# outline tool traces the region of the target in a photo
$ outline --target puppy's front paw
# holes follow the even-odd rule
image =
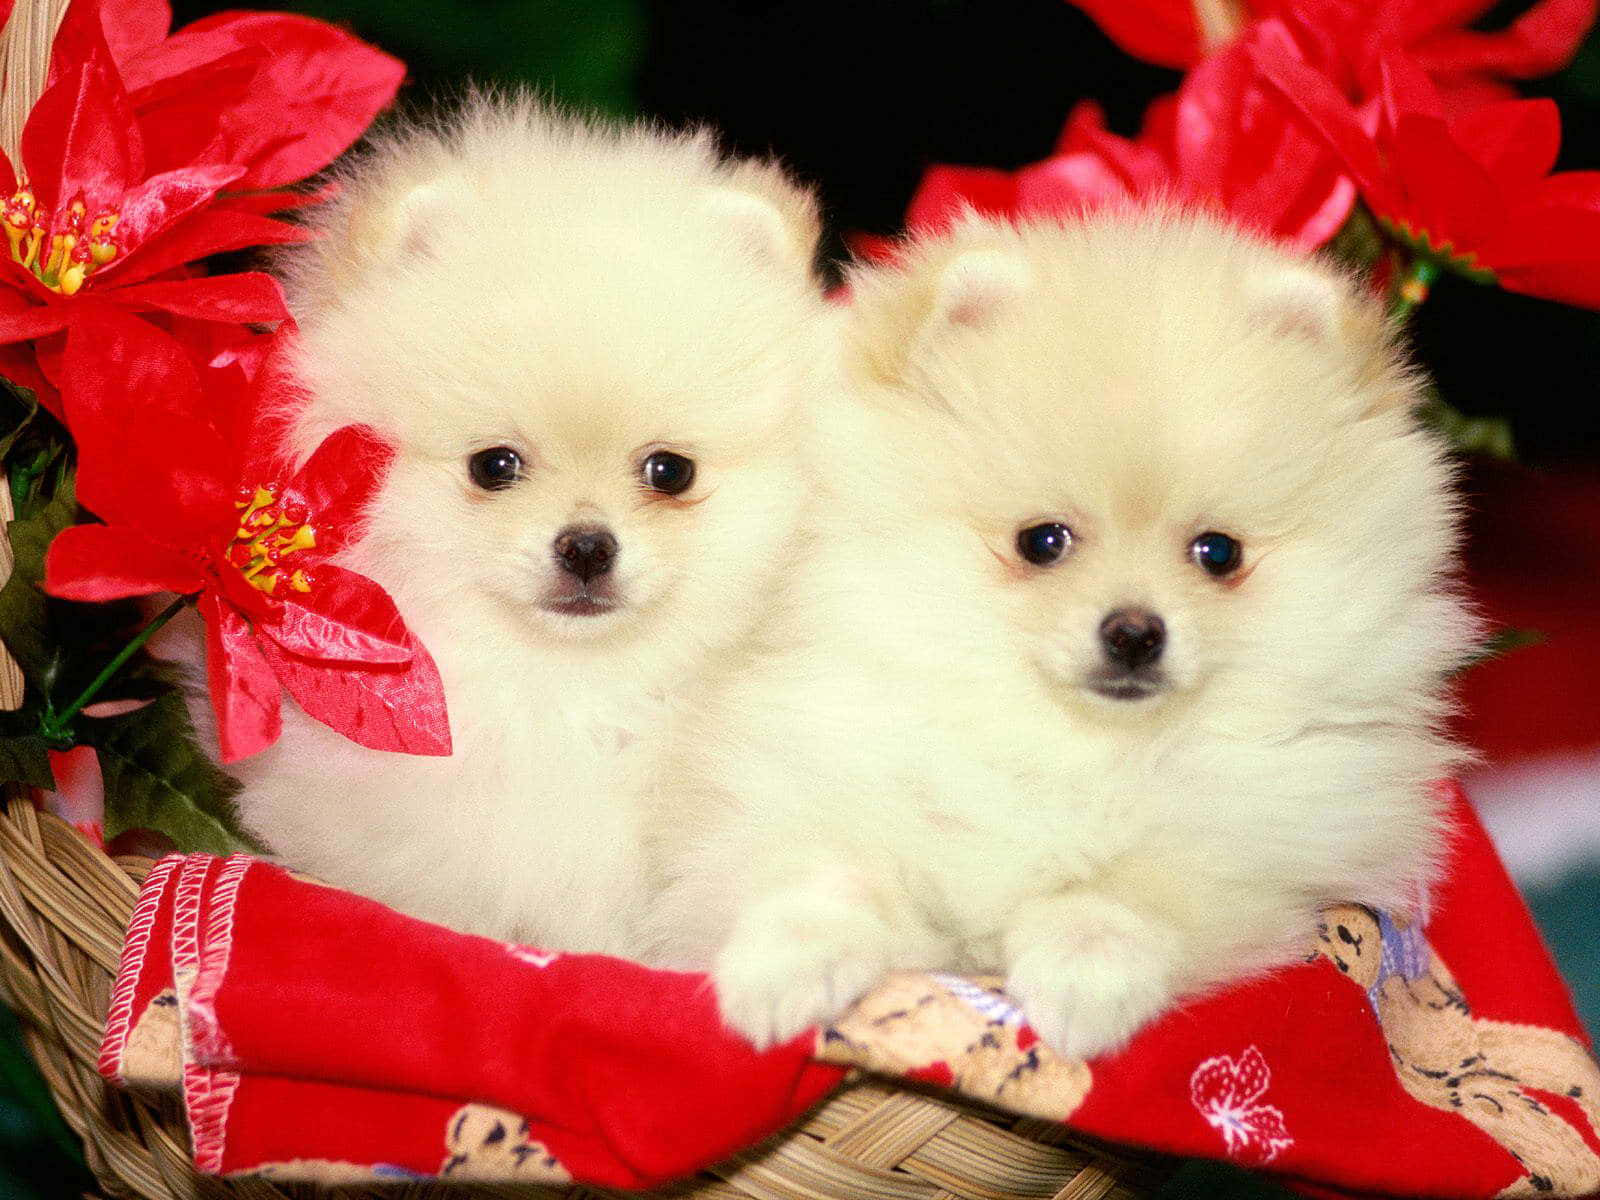
[[[1049,922],[1047,936],[1034,936],[1014,949],[1005,989],[1020,1004],[1030,1025],[1044,1042],[1066,1058],[1088,1059],[1120,1049],[1136,1032],[1172,1002],[1171,949],[1158,931],[1147,929],[1135,914],[1110,908],[1098,912],[1086,905],[1071,913],[1074,919]]]
[[[843,930],[805,929],[796,925],[780,936],[774,931],[740,930],[720,952],[711,970],[724,1023],[761,1050],[786,1041],[808,1028],[831,1021],[859,999],[885,974],[887,959],[871,946],[852,941]]]

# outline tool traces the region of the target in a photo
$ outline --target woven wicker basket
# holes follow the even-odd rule
[[[5,797],[0,815],[0,979],[38,1065],[69,1126],[83,1139],[86,1161],[108,1195],[163,1200],[218,1197],[264,1200],[326,1193],[251,1179],[222,1180],[194,1175],[183,1119],[175,1104],[163,1104],[110,1087],[95,1072],[102,1027],[126,924],[150,860],[105,857],[63,822],[16,795]],[[783,1135],[665,1193],[676,1198],[787,1200],[1012,1200],[1096,1200],[1139,1196],[1155,1186],[1171,1168],[1087,1144],[1055,1124],[1007,1115],[947,1097],[900,1089],[881,1081],[860,1081],[840,1091]],[[489,1195],[526,1198],[556,1195],[546,1189],[444,1185],[340,1189],[339,1195],[401,1200]],[[574,1188],[567,1195],[592,1195],[593,1189]]]

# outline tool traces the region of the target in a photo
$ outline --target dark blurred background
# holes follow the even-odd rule
[[[787,0],[765,3],[706,0],[308,0],[257,7],[290,9],[344,24],[411,65],[410,104],[452,95],[467,81],[526,84],[570,105],[621,115],[646,114],[674,125],[709,121],[741,152],[778,154],[822,192],[830,225],[831,253],[840,256],[843,231],[893,232],[924,167],[933,161],[1015,167],[1046,155],[1070,106],[1083,97],[1102,101],[1115,132],[1132,135],[1149,100],[1176,87],[1178,74],[1130,60],[1066,0]],[[1468,413],[1507,415],[1524,463],[1582,476],[1600,466],[1600,316],[1446,278],[1416,322],[1417,348],[1451,402]],[[0,1009],[0,1199],[33,1200],[80,1195],[91,1184],[63,1149],[71,1143],[54,1121]],[[1590,870],[1529,896],[1593,1022],[1600,1009],[1594,934],[1600,872]],[[1565,116],[1565,168],[1600,168],[1600,39],[1591,38],[1571,68],[1526,90],[1557,99]],[[230,5],[177,0],[176,25]],[[1493,28],[1527,6],[1525,2],[1499,5],[1483,24]],[[1599,597],[1584,624],[1594,626]]]

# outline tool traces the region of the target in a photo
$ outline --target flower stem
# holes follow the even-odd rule
[[[1430,258],[1419,256],[1412,260],[1408,268],[1397,278],[1393,287],[1390,311],[1392,317],[1401,324],[1408,321],[1413,311],[1427,299],[1433,282],[1437,279],[1440,269],[1438,263]]]
[[[40,721],[39,734],[48,743],[70,742],[70,723],[95,697],[116,673],[157,632],[185,607],[195,602],[198,596],[180,596],[147,625],[106,665],[89,685],[64,709],[58,713],[48,706]]]

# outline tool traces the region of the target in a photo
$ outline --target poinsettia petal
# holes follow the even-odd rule
[[[1600,308],[1600,172],[1571,172],[1549,178],[1538,200],[1513,211],[1500,234],[1482,248],[1483,262],[1497,273],[1497,280],[1505,289],[1590,308]]]
[[[281,732],[281,684],[244,617],[210,592],[201,598],[201,611],[207,627],[207,664],[208,688],[217,723],[219,747],[223,764],[235,762],[274,744]]]
[[[57,303],[14,308],[10,311],[0,312],[0,344],[30,341],[65,328],[73,322],[73,310],[69,304]]]
[[[229,160],[250,166],[244,187],[269,188],[294,182],[318,171],[351,144],[392,99],[406,71],[403,64],[332,25],[306,17],[271,13],[229,12],[202,19],[179,31],[165,42],[159,56],[151,55],[130,69],[130,87],[211,60],[242,47],[265,47],[268,51],[247,98],[249,102],[235,107],[226,116],[229,138]]]
[[[1494,0],[1410,0],[1405,4],[1380,7],[1396,9],[1399,22],[1396,31],[1409,40],[1419,39],[1430,33],[1467,24],[1478,19],[1492,6]]]
[[[227,113],[244,101],[260,65],[261,51],[242,49],[182,73],[157,80],[128,94],[146,146],[146,171],[161,172],[199,163],[228,161],[228,146],[224,126]]]
[[[1410,113],[1402,115],[1392,137],[1391,162],[1406,191],[1405,215],[1415,232],[1425,234],[1436,248],[1447,243],[1457,251],[1470,252],[1504,226],[1505,207],[1495,180],[1451,139],[1444,121]]]
[[[1363,126],[1358,115],[1328,79],[1295,56],[1286,46],[1287,33],[1283,38],[1262,38],[1251,43],[1248,51],[1261,75],[1330,147],[1378,215],[1391,215],[1401,206],[1372,137]],[[1273,24],[1265,21],[1260,24],[1265,29]]]
[[[1512,78],[1534,78],[1558,72],[1571,61],[1597,16],[1597,0],[1543,0],[1521,15],[1502,32],[1485,33],[1466,29],[1452,29],[1412,46],[1420,65],[1431,74],[1443,76],[1483,73]]]
[[[123,256],[104,269],[108,274],[136,255],[145,243],[189,214],[210,202],[220,190],[240,177],[243,168],[224,164],[180,168],[152,176],[127,192],[120,202],[121,219],[117,226],[116,235],[124,250]]]
[[[1202,34],[1197,24],[1194,6],[1187,0],[1070,0],[1089,15],[1114,42],[1135,57],[1167,67],[1185,68],[1199,60],[1202,54]]]
[[[1016,174],[1017,207],[1019,212],[1031,214],[1075,214],[1130,200],[1133,194],[1121,175],[1097,155],[1085,151],[1055,156],[1022,169]]]
[[[1444,108],[1437,89],[1428,76],[1411,58],[1399,53],[1389,53],[1380,60],[1381,100],[1388,127],[1394,129],[1402,116],[1409,115],[1444,121]]]
[[[1496,282],[1508,291],[1600,311],[1600,259],[1586,261],[1563,260],[1522,267],[1508,267],[1497,273]]]
[[[143,177],[142,143],[122,83],[101,53],[96,53],[47,89],[31,110],[21,138],[21,154],[29,176],[43,202],[59,208],[82,193],[92,218],[99,210],[116,207],[129,187]]]
[[[926,171],[908,208],[905,221],[907,230],[919,233],[940,232],[969,208],[987,216],[1008,216],[1014,214],[1016,206],[1016,183],[1013,174],[1000,169],[936,165]]]
[[[206,580],[196,561],[166,546],[150,541],[139,530],[95,524],[71,526],[54,537],[45,558],[44,591],[63,599],[87,602],[102,602],[162,592],[188,593],[200,590]]]
[[[1192,70],[1179,91],[1174,130],[1177,182],[1183,198],[1213,203],[1239,224],[1311,249],[1323,243],[1344,223],[1354,199],[1354,188],[1330,148],[1301,122],[1276,93],[1259,81],[1247,42],[1209,56]],[[1295,45],[1271,26],[1254,32],[1253,39],[1270,45],[1276,36],[1281,52],[1292,53]]]
[[[208,542],[220,525],[231,521],[236,451],[220,439],[206,417],[206,402],[193,366],[173,339],[147,322],[102,306],[86,309],[68,335],[61,382],[67,423],[80,449],[78,496],[86,508],[112,523],[140,529],[169,546],[199,546]]]
[[[225,201],[217,201],[210,206],[193,213],[140,247],[132,259],[114,265],[116,282],[123,286],[139,282],[207,256],[251,247],[302,242],[314,236],[309,230],[248,212],[234,209]]]
[[[119,65],[144,51],[159,45],[166,37],[172,21],[172,11],[166,0],[115,0],[113,4],[101,6],[100,17],[105,39],[113,58]]]
[[[317,663],[295,657],[267,640],[260,644],[275,673],[305,713],[358,744],[375,749],[443,757],[451,754],[451,740],[442,683],[434,662],[420,642],[413,641],[413,657],[405,666],[371,667]]]
[[[403,664],[411,658],[411,635],[388,593],[369,578],[327,563],[316,566],[311,591],[304,595],[284,593],[278,620],[263,627],[262,632],[294,655],[311,660],[374,664]],[[287,572],[294,565],[288,562],[283,569]]]
[[[261,271],[179,280],[141,283],[116,289],[110,296],[118,303],[136,309],[157,309],[187,318],[232,323],[279,322],[290,316],[281,287],[275,279]]]
[[[1058,140],[1056,154],[1062,156],[1076,153],[1090,155],[1101,162],[1121,183],[1124,191],[1139,194],[1151,191],[1163,184],[1170,174],[1169,166],[1160,149],[1143,135],[1138,141],[1123,138],[1105,129],[1102,109],[1095,102],[1085,101],[1074,107]],[[1153,115],[1169,109],[1162,99],[1153,103],[1147,113],[1147,125]]]
[[[269,215],[322,204],[336,198],[340,191],[337,183],[329,183],[312,190],[293,189],[295,188],[244,193],[234,192],[222,199],[221,205],[230,211],[245,212]]]
[[[1513,197],[1532,190],[1554,165],[1559,151],[1561,131],[1559,109],[1549,98],[1490,105],[1465,114],[1451,123],[1450,132],[1458,144],[1495,179],[1503,195]]]
[[[364,510],[380,487],[396,451],[372,429],[364,426],[344,426],[325,439],[289,483],[284,495],[303,504],[317,524],[318,555],[333,555],[357,537]]]

